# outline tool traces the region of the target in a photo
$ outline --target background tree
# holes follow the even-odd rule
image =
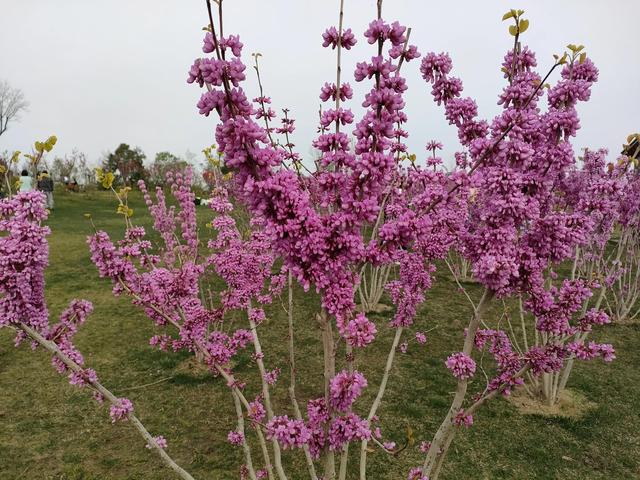
[[[66,177],[70,181],[78,179],[80,172],[80,168],[83,164],[86,168],[86,155],[82,152],[74,148],[71,153],[62,157],[57,157],[54,159],[49,172],[55,181],[64,181]]]
[[[127,144],[121,143],[113,153],[109,153],[103,163],[103,168],[108,171],[113,172],[118,180],[120,180],[125,184],[130,184],[146,177],[146,171],[143,162],[146,157],[139,147],[133,149]]]
[[[28,105],[23,93],[20,89],[14,88],[5,80],[0,82],[0,136],[7,130],[9,122],[14,120],[18,120],[21,112],[27,109]]]
[[[19,156],[20,152],[14,153],[13,154],[6,150],[0,152],[0,199],[10,195],[12,189],[11,187],[18,175],[17,174],[16,161],[11,161]]]
[[[82,185],[87,185],[95,181],[95,173],[94,169],[88,166],[86,156],[83,152],[79,152],[76,167],[77,181]]]
[[[167,171],[183,170],[187,165],[188,162],[166,151],[156,153],[155,159],[148,169],[147,174],[148,181],[152,184],[157,185],[164,185]]]
[[[230,171],[224,164],[221,152],[217,151],[217,145],[213,145],[202,150],[205,159],[202,165],[203,170],[202,173],[202,178],[208,189],[212,189],[216,182],[219,182],[221,177]]]

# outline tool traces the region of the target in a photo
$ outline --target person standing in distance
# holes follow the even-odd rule
[[[31,177],[26,169],[24,169],[21,173],[20,179],[19,192],[28,192],[32,190],[33,190],[33,181]]]
[[[53,194],[54,186],[53,181],[46,170],[43,170],[40,176],[39,176],[37,184],[38,190],[42,191],[46,196],[46,207],[50,210],[54,210],[54,203]]]

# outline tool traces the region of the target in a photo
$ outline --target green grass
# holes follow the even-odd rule
[[[125,298],[114,297],[89,260],[86,237],[93,229],[82,213],[90,212],[96,225],[119,239],[122,235],[122,219],[115,215],[114,201],[103,192],[56,195],[57,207],[48,222],[53,231],[50,240],[50,266],[47,272],[47,296],[52,317],[56,317],[72,298],[85,298],[93,302],[95,310],[76,338],[88,365],[96,369],[104,384],[117,394],[132,398],[138,415],[152,433],[166,436],[170,454],[198,479],[237,479],[242,452],[226,443],[226,433],[235,427],[233,402],[221,380],[187,369],[187,354],[160,353],[147,345],[155,327]],[[473,428],[461,431],[451,449],[442,477],[446,479],[640,479],[640,340],[638,324],[612,326],[597,332],[594,337],[614,343],[618,359],[609,365],[598,361],[578,364],[569,384],[598,406],[578,420],[519,414],[511,404],[498,398],[477,413]],[[128,423],[111,424],[105,408],[95,404],[86,392],[73,387],[54,371],[46,354],[12,346],[12,333],[6,329],[0,332],[0,479],[168,479],[175,478],[145,446],[135,430]],[[379,415],[385,438],[403,445],[408,424],[413,430],[418,443],[392,458],[378,450],[370,454],[370,480],[404,479],[409,468],[421,463],[422,456],[417,448],[419,442],[430,438],[447,410],[455,385],[443,363],[448,354],[461,348],[461,331],[471,308],[444,272],[438,278],[417,318],[415,330],[425,330],[437,325],[425,347],[412,343],[407,354],[398,356]],[[300,399],[322,395],[320,334],[313,314],[318,310],[318,296],[296,290],[296,313]],[[274,392],[279,412],[287,409],[286,317],[279,304],[268,308],[269,322],[261,331],[266,353],[267,368],[282,367],[284,373]],[[366,373],[370,385],[358,404],[364,411],[374,396],[393,333],[385,327],[386,317],[374,316],[380,332],[377,341],[356,359],[356,367]],[[292,471],[290,479],[306,478],[300,452],[285,452],[285,461]],[[136,221],[149,227],[150,220],[138,195],[131,197]],[[255,378],[248,353],[237,358],[238,376]],[[126,390],[166,378],[172,379],[146,388]],[[254,381],[246,390],[250,398],[258,393]],[[208,209],[198,208],[203,224],[210,215]],[[477,377],[470,390],[482,389],[482,379]],[[356,478],[354,468],[348,478]]]

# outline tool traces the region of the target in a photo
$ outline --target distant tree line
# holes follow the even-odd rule
[[[135,186],[140,179],[153,186],[164,186],[166,182],[166,176],[169,171],[182,171],[190,164],[198,170],[203,170],[202,175],[196,175],[195,187],[202,190],[206,189],[208,176],[212,167],[208,162],[206,153],[202,169],[194,165],[195,155],[188,153],[182,158],[167,151],[157,152],[153,161],[145,165],[146,155],[140,148],[121,143],[115,150],[105,153],[99,161],[91,165],[86,154],[78,149],[73,149],[71,153],[61,156],[56,156],[52,161],[44,159],[38,165],[36,174],[47,171],[55,183],[90,186],[96,183],[96,177],[95,166],[114,174],[116,184],[122,185]],[[10,179],[18,178],[21,170],[25,168],[31,170],[32,165],[25,160],[26,154],[19,157],[23,162],[11,162],[11,151],[0,151],[0,170],[7,171]]]

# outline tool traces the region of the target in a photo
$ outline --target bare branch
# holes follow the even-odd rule
[[[20,89],[14,88],[6,81],[0,81],[0,136],[8,129],[8,125],[10,121],[15,121],[19,120],[21,112],[25,111],[29,105],[25,98],[23,93]]]

